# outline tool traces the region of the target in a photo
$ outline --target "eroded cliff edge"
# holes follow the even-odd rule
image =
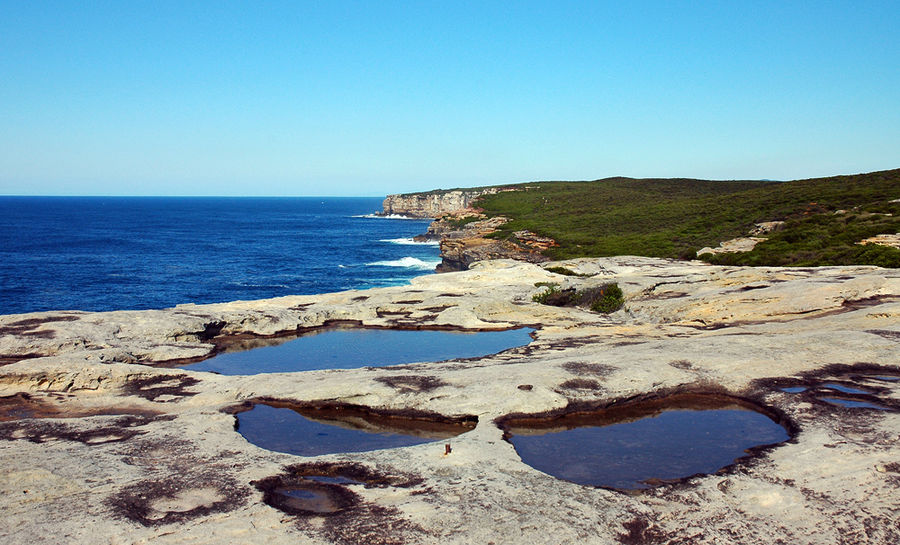
[[[556,244],[552,239],[527,231],[518,231],[503,239],[491,238],[492,234],[508,220],[503,217],[486,218],[477,207],[477,199],[482,196],[505,191],[516,191],[522,188],[495,187],[475,190],[437,190],[433,192],[390,195],[384,200],[382,214],[386,216],[397,215],[409,217],[434,219],[425,232],[415,238],[420,241],[439,241],[441,262],[436,269],[437,272],[465,271],[473,264],[480,261],[500,259],[511,259],[532,263],[539,263],[549,261],[541,252]]]
[[[0,535],[12,543],[95,543],[100,535],[110,542],[199,543],[480,543],[561,543],[892,544],[899,541],[896,499],[900,490],[900,383],[878,380],[865,382],[865,398],[883,409],[841,407],[823,400],[820,392],[853,397],[832,389],[861,374],[900,375],[900,271],[869,267],[739,268],[645,258],[621,257],[554,262],[584,276],[563,276],[538,265],[508,261],[478,262],[469,271],[419,277],[408,286],[148,311],[40,313],[0,317],[0,353],[9,364],[0,366],[0,505]],[[578,485],[548,475],[523,464],[494,421],[512,413],[540,414],[659,396],[674,392],[709,392],[746,399],[774,410],[798,430],[791,440],[721,472],[634,493]],[[203,357],[236,340],[305,330],[336,321],[374,327],[496,329],[527,325],[538,328],[533,343],[488,357],[375,368],[232,376],[153,366],[154,362]],[[261,450],[236,433],[230,407],[258,399],[355,405],[378,410],[419,410],[449,416],[476,415],[477,428],[452,440],[452,452],[445,455],[444,442],[354,454],[301,457]],[[333,513],[289,512],[266,503],[262,483],[295,477],[310,468],[341,467],[384,478],[365,484],[334,484],[355,500]],[[581,288],[615,281],[625,292],[626,308],[610,316],[532,302],[538,282]],[[805,393],[788,393],[784,386],[804,386]]]

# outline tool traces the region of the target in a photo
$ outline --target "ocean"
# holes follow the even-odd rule
[[[414,244],[412,237],[425,231],[429,221],[372,216],[381,209],[382,198],[63,197],[0,197],[0,315],[51,310],[98,311],[165,308],[184,303],[207,303],[268,298],[296,294],[312,294],[406,284],[413,277],[431,272],[440,261],[436,244]]]

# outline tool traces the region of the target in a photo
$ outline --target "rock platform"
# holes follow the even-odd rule
[[[900,536],[900,383],[876,378],[900,375],[900,271],[873,267],[743,268],[635,257],[615,257],[536,265],[504,260],[479,262],[468,271],[418,277],[407,286],[156,310],[95,313],[66,311],[0,316],[0,535],[6,543],[167,543],[452,544],[489,543],[896,544]],[[792,432],[788,443],[759,450],[715,474],[694,476],[643,491],[621,491],[579,485],[552,477],[523,464],[495,421],[511,414],[553,415],[575,408],[615,406],[637,400],[662,399],[677,392],[730,396],[767,408]],[[531,344],[485,357],[374,368],[226,377],[172,366],[227,350],[337,323],[370,327],[493,330],[525,326],[536,327]],[[304,458],[257,448],[235,431],[234,407],[261,399],[364,408],[381,413],[477,417],[477,427],[450,440],[452,451],[445,455],[445,441],[395,449]],[[541,281],[579,289],[616,281],[625,294],[625,308],[610,315],[533,303]],[[272,491],[306,475],[352,475],[358,484],[331,485],[332,507],[316,514],[272,501]],[[822,400],[831,383],[863,387],[861,398],[885,410],[843,407]],[[583,276],[563,276],[543,269],[562,265]],[[792,394],[781,390],[794,385],[808,390]]]

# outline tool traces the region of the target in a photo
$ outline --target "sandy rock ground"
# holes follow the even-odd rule
[[[620,257],[556,262],[586,276],[560,276],[535,265],[508,261],[482,262],[469,271],[419,277],[410,286],[147,311],[92,313],[66,311],[0,316],[0,538],[9,543],[441,543],[586,543],[895,544],[900,538],[900,383],[872,377],[900,375],[900,271],[869,267],[789,268],[732,268],[646,258]],[[495,421],[511,414],[544,415],[658,399],[677,393],[716,394],[763,406],[793,433],[788,443],[759,450],[723,470],[640,491],[622,491],[578,485],[547,475],[524,464]],[[302,331],[336,322],[372,327],[490,330],[524,326],[537,328],[530,344],[485,357],[387,367],[236,376],[217,375],[171,366],[241,344],[251,346],[267,336]],[[234,406],[262,398],[299,403],[368,408],[375,412],[477,418],[477,427],[451,439],[452,453],[445,454],[445,441],[401,448],[306,458],[259,449],[235,431]],[[625,309],[609,315],[532,303],[538,281],[582,288],[617,281],[626,296]],[[310,475],[350,476],[353,483],[326,485],[324,512],[309,512],[278,500],[275,492]],[[878,404],[885,410],[841,407],[820,399],[833,383],[862,387],[866,394],[842,396]],[[781,387],[806,386],[804,393],[785,393]]]

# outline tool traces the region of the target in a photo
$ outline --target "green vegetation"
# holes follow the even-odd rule
[[[591,275],[585,275],[579,274],[565,267],[559,266],[553,266],[551,267],[546,267],[545,270],[552,273],[559,274],[567,276],[571,276],[586,277]]]
[[[558,297],[561,292],[561,290],[558,284],[548,283],[537,283],[546,285],[546,289],[544,291],[532,296],[532,301],[541,304],[553,304],[547,301],[551,301]],[[572,290],[573,294],[574,290]]]
[[[458,230],[462,228],[466,225],[480,220],[481,218],[474,216],[461,217],[463,218],[448,217],[440,218],[446,223],[448,227],[454,230]]]
[[[596,289],[589,294],[583,292],[583,296],[589,300],[589,307],[592,311],[602,313],[610,313],[619,310],[624,304],[624,296],[622,291],[616,283],[610,283]]]
[[[876,234],[900,232],[900,204],[889,201],[900,198],[900,169],[866,174],[784,182],[614,178],[589,182],[538,182],[519,185],[522,190],[481,197],[477,204],[489,216],[504,215],[512,220],[491,236],[506,239],[515,231],[526,229],[558,241],[559,245],[544,252],[553,259],[621,255],[637,255],[688,259],[696,257],[697,249],[748,234],[757,222],[784,220],[787,225],[749,253],[708,256],[710,262],[755,265],[798,265],[863,264],[900,267],[900,250],[879,246],[862,246],[855,243]]]
[[[533,296],[532,301],[539,303],[554,306],[575,306],[588,308],[592,311],[602,313],[610,313],[620,309],[624,303],[624,296],[622,291],[616,283],[609,283],[598,287],[588,288],[577,292],[574,288],[562,289],[556,284],[549,285],[546,290]]]

